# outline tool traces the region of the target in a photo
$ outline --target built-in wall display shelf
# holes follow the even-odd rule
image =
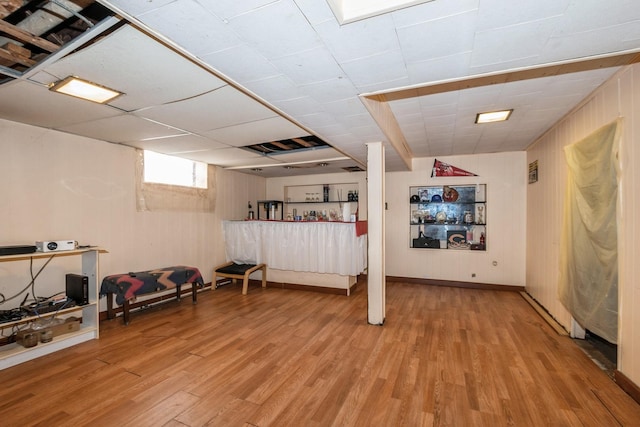
[[[313,221],[320,220],[349,222],[353,220],[352,216],[356,215],[359,198],[359,188],[358,183],[341,183],[337,184],[320,184],[285,186],[285,190],[286,220],[294,220]]]
[[[486,184],[476,184],[474,185],[414,186],[410,187],[409,197],[410,211],[410,248],[463,250],[486,250],[486,222],[487,214],[486,191]]]

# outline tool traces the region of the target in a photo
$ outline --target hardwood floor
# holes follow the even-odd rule
[[[424,426],[640,426],[640,408],[566,336],[558,336],[517,292],[493,291],[392,283],[387,286],[387,315],[384,327],[366,324],[366,286],[361,284],[351,297],[310,292],[250,286],[248,296],[241,295],[240,287],[229,286],[201,293],[195,306],[185,299],[131,315],[131,325],[123,326],[120,319],[102,322],[101,338],[0,372],[0,425],[82,426]]]

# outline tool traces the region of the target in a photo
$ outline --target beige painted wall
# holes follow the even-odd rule
[[[527,153],[527,162],[539,161],[539,182],[528,187],[527,260],[527,291],[543,305],[560,323],[569,328],[570,316],[557,298],[558,265],[564,194],[567,174],[563,146],[579,140],[620,116],[624,118],[620,156],[622,165],[622,170],[619,194],[622,208],[619,214],[618,230],[619,238],[619,312],[618,369],[636,384],[640,385],[640,285],[640,273],[640,218],[637,213],[640,208],[640,147],[640,136],[637,126],[640,121],[640,65],[634,65],[623,69],[586,99],[582,104],[531,146]]]
[[[217,200],[215,213],[163,212],[137,212],[135,205],[135,149],[2,120],[0,120],[0,231],[0,245],[31,244],[38,240],[74,239],[80,243],[102,246],[110,252],[100,256],[101,277],[111,274],[183,264],[200,268],[206,282],[210,281],[212,268],[225,260],[221,221],[225,219],[242,219],[247,213],[247,201],[265,197],[265,179],[217,168]],[[36,281],[39,295],[46,296],[64,289],[64,272],[79,272],[79,264],[70,260],[54,260]],[[25,263],[0,263],[0,292],[9,296],[29,283],[29,265]],[[13,308],[19,301],[0,305],[0,309]]]
[[[526,183],[527,175],[526,154],[522,152],[497,154],[443,157],[439,159],[477,174],[479,177],[430,178],[434,158],[415,158],[413,172],[396,172],[386,173],[386,200],[388,207],[386,214],[386,275],[393,276],[525,286],[525,265]],[[487,183],[487,252],[413,249],[409,247],[409,221],[410,215],[409,186],[418,186]],[[356,178],[360,184],[360,209],[366,206],[366,173],[347,174],[312,175],[294,178],[295,185],[309,185],[327,183],[353,182]],[[280,200],[284,197],[284,186],[292,184],[292,178],[268,178],[267,183],[267,197]]]
[[[525,272],[526,171],[526,157],[524,152],[438,157],[442,161],[476,174],[476,177],[444,177],[430,178],[434,158],[414,159],[412,172],[392,172],[386,174],[386,196],[388,207],[386,214],[386,275],[394,276],[524,286]],[[409,186],[439,186],[456,184],[487,184],[487,215],[486,251],[460,251],[410,248],[409,227],[410,215]]]

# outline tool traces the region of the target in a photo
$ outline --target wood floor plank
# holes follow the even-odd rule
[[[101,322],[101,338],[0,371],[0,424],[8,425],[190,426],[218,425],[256,427],[279,426],[598,426],[635,426],[640,418],[640,406],[621,390],[568,336],[559,336],[517,292],[479,290],[392,282],[387,285],[386,317],[384,326],[367,325],[366,283],[360,283],[351,297],[285,289],[252,287],[245,297],[234,286],[200,293],[197,306],[182,300],[132,313],[131,323],[125,327],[119,319]]]

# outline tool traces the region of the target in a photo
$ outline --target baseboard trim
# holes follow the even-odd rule
[[[618,370],[614,370],[613,374],[614,380],[622,390],[623,390],[640,405],[640,387]]]
[[[524,286],[504,285],[490,284],[474,282],[453,281],[447,280],[413,278],[393,276],[386,276],[386,282],[399,282],[415,284],[419,284],[439,286],[456,287],[472,289],[494,290],[516,292],[522,292],[525,290]]]
[[[558,335],[564,336],[568,336],[569,334],[565,328],[561,325],[534,299],[527,293],[523,291],[519,293],[549,325],[555,330]]]
[[[296,284],[288,283],[272,282],[268,282],[266,287],[270,287],[280,289],[301,290],[322,293],[326,294],[345,295],[349,295],[354,292],[357,286],[357,283],[351,286],[349,290],[339,288],[335,288],[318,286]]]
[[[345,289],[341,288],[335,288],[318,286],[297,284],[280,282],[267,281],[267,288],[281,289],[300,290],[309,291],[327,294],[345,295],[349,295],[355,290],[357,286],[357,282],[350,287],[349,292]],[[249,282],[250,285],[261,285],[261,280],[250,279]]]

